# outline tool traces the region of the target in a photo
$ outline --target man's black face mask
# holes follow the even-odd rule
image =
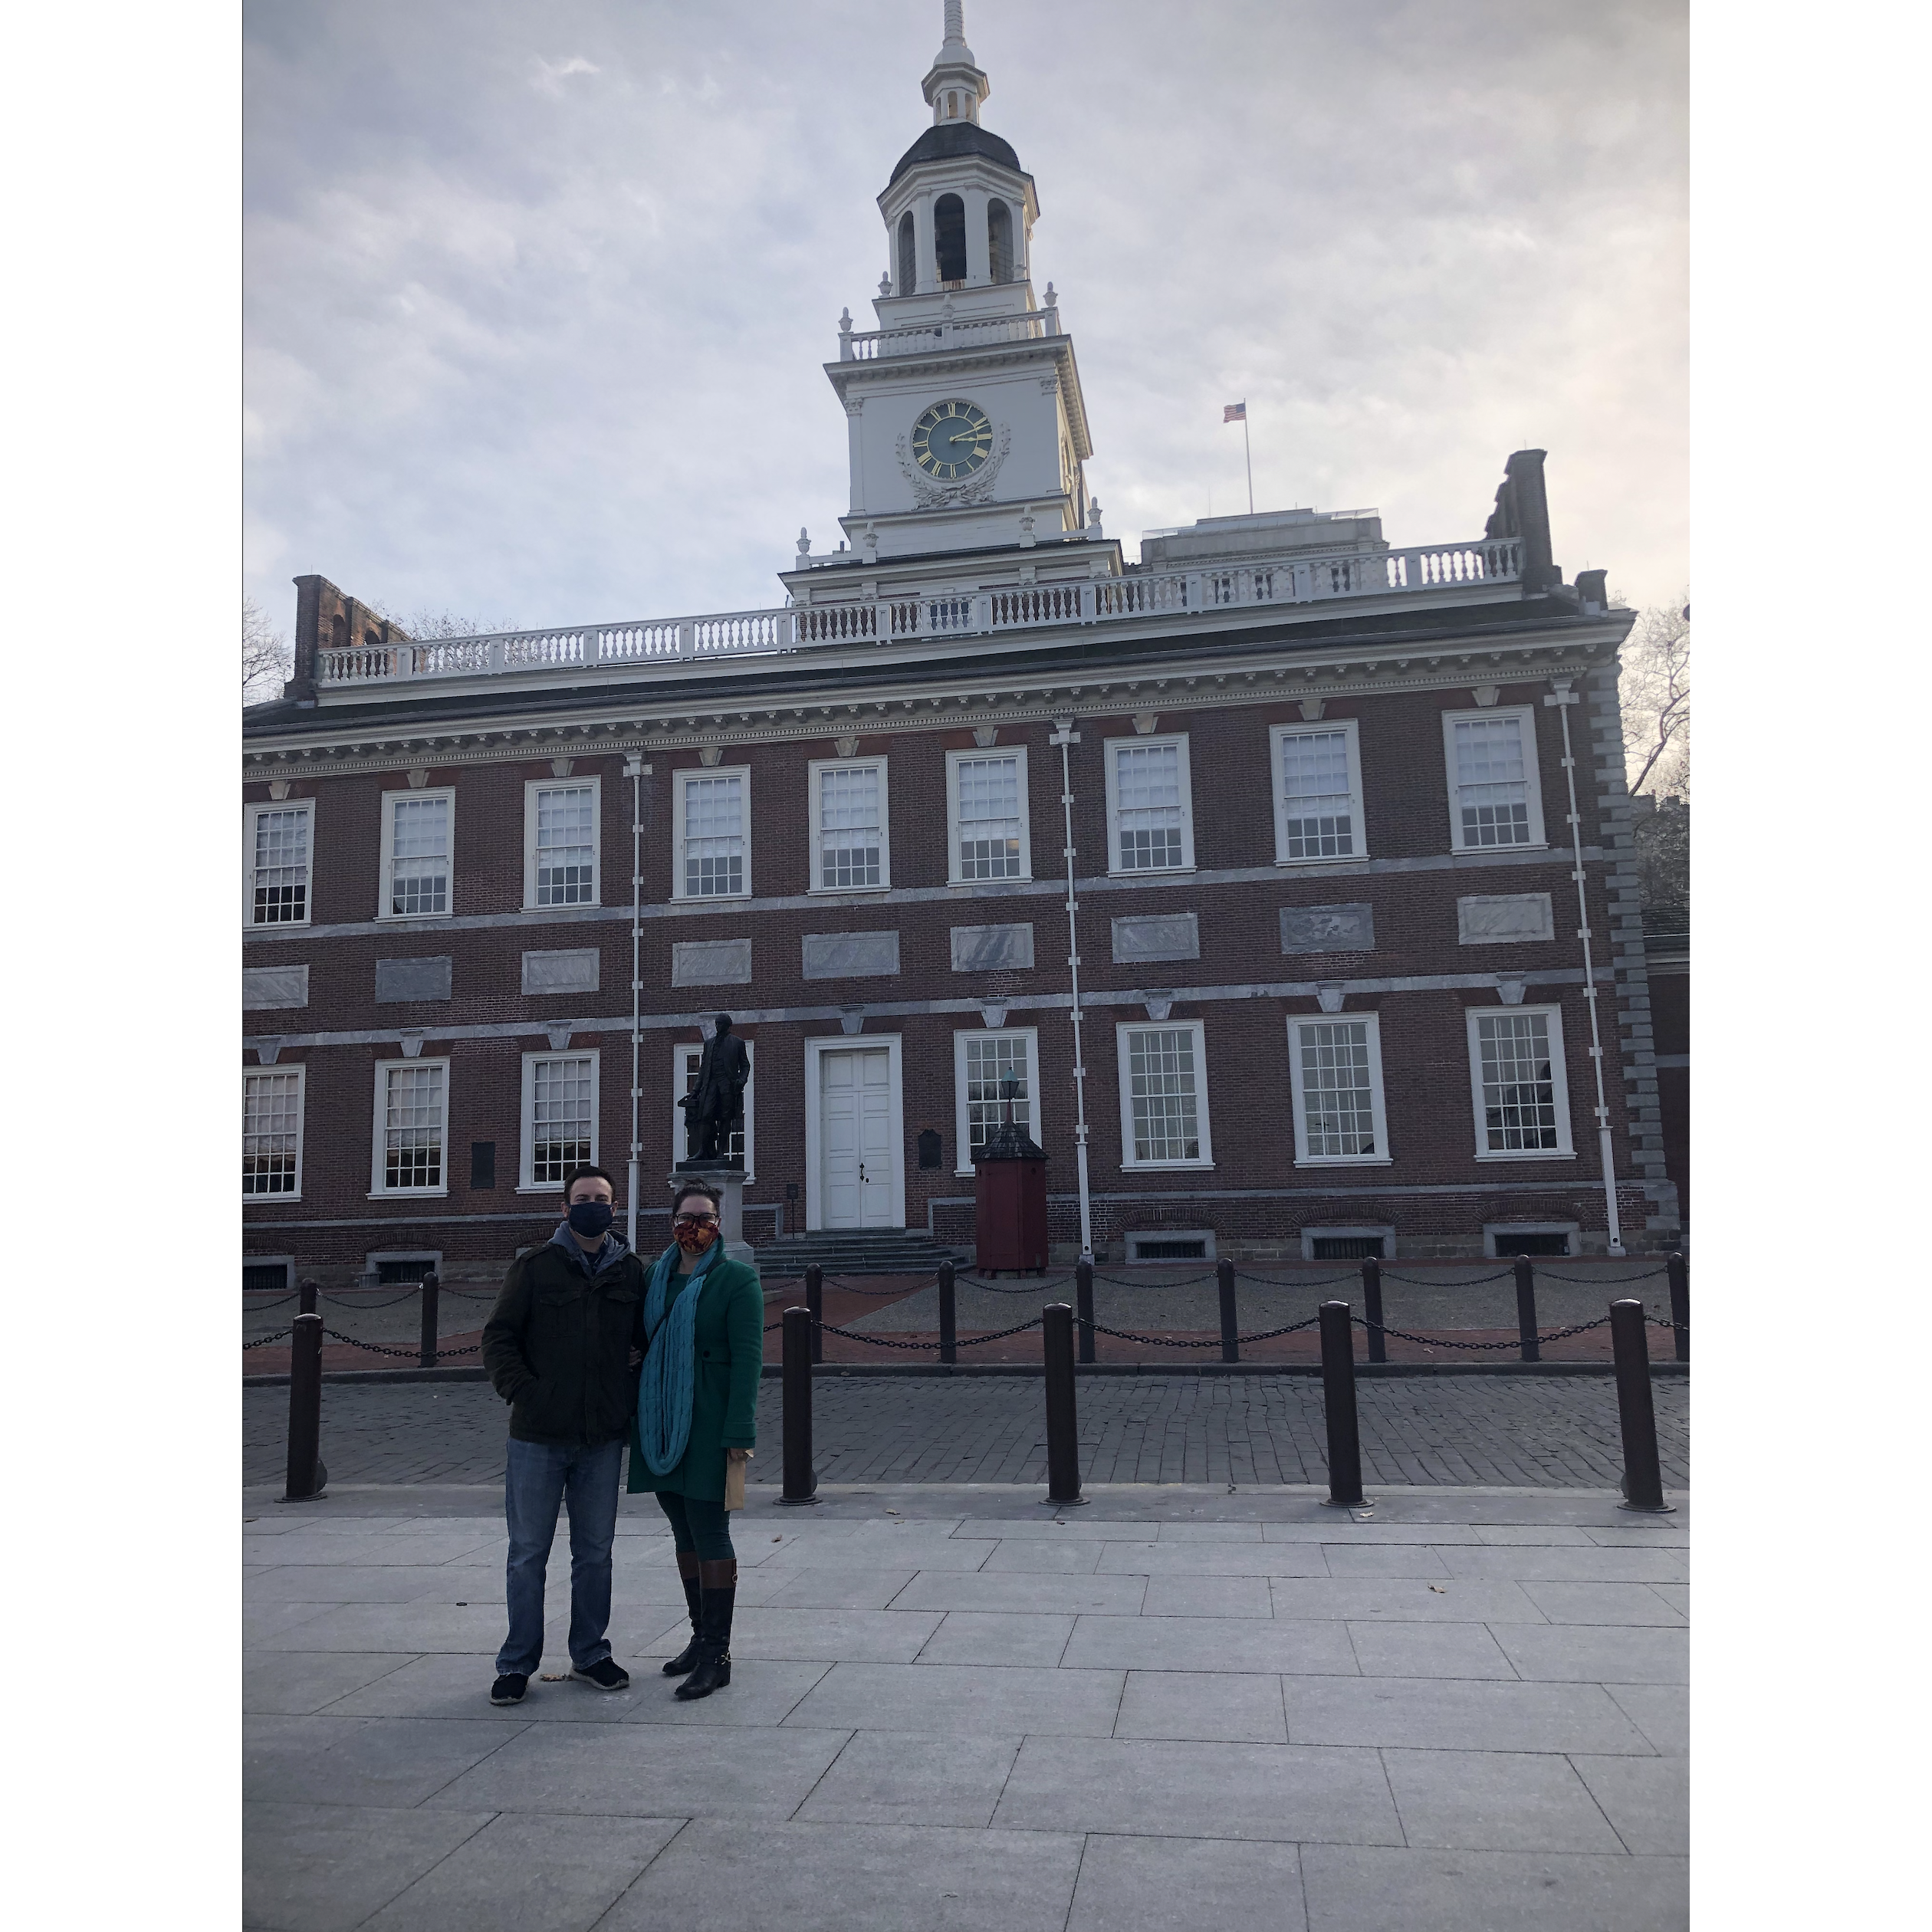
[[[567,1221],[573,1231],[586,1237],[600,1235],[609,1230],[614,1217],[611,1204],[600,1201],[587,1201],[573,1203],[568,1209]]]

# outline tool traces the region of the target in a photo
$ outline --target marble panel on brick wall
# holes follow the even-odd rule
[[[1548,893],[1460,897],[1457,901],[1458,939],[1463,944],[1516,943],[1551,941],[1554,937],[1552,900]]]
[[[954,927],[951,930],[951,967],[955,971],[972,971],[1012,968],[1030,968],[1034,965],[1033,929],[1030,923],[996,925]]]
[[[375,971],[375,1000],[376,1003],[448,1001],[452,997],[452,961],[449,956],[376,961]]]
[[[1284,954],[1373,951],[1375,944],[1372,906],[1367,903],[1348,903],[1322,906],[1283,908],[1280,914],[1281,949]]]
[[[307,964],[286,964],[242,969],[243,1010],[246,1010],[301,1007],[309,1003],[309,968]]]
[[[1120,916],[1112,920],[1112,951],[1116,963],[1198,959],[1200,954],[1198,915],[1194,912]]]
[[[570,950],[526,951],[522,954],[521,990],[524,994],[568,994],[599,991],[600,955],[596,948]]]
[[[752,941],[748,938],[675,943],[672,948],[672,984],[676,987],[748,984],[752,976]]]
[[[899,971],[899,935],[895,931],[807,935],[803,938],[803,977],[809,981],[896,974]]]

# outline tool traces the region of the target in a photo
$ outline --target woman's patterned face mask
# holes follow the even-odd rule
[[[683,1252],[692,1254],[702,1254],[716,1237],[718,1226],[715,1217],[678,1214],[673,1221],[673,1234],[678,1245]]]

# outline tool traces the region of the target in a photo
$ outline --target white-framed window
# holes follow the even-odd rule
[[[1124,1168],[1208,1168],[1211,1163],[1203,1024],[1194,1020],[1155,1024],[1122,1023],[1116,1027]]]
[[[1291,1065],[1296,1162],[1298,1165],[1389,1164],[1377,1017],[1372,1014],[1352,1017],[1290,1017],[1287,1021]]]
[[[1536,748],[1534,709],[1529,706],[1444,713],[1443,720],[1453,850],[1467,851],[1540,846],[1546,843]]]
[[[949,882],[955,884],[1031,879],[1026,748],[1017,747],[947,752]]]
[[[310,918],[314,801],[284,801],[250,805],[245,808],[244,923],[251,926],[307,925]]]
[[[1186,734],[1162,737],[1135,737],[1106,740],[1106,784],[1109,832],[1109,870],[1115,873],[1190,870],[1194,865],[1188,741]]]
[[[1357,721],[1346,718],[1326,724],[1275,726],[1270,729],[1277,863],[1284,864],[1356,859],[1366,856]]]
[[[301,1189],[305,1070],[299,1066],[244,1071],[244,1098],[242,1191],[245,1199],[299,1200]]]
[[[524,902],[527,909],[600,904],[600,780],[593,777],[581,780],[528,781],[526,787]]]
[[[594,1052],[526,1053],[522,1058],[520,1190],[553,1194],[560,1193],[564,1176],[578,1165],[596,1163],[599,1111],[599,1055]]]
[[[891,882],[886,759],[880,758],[811,761],[809,767],[812,849],[812,891],[842,892],[889,889]]]
[[[378,1063],[376,1068],[371,1194],[380,1196],[399,1194],[438,1195],[446,1194],[449,1060],[421,1059]]]
[[[685,1158],[687,1145],[687,1116],[677,1101],[695,1089],[702,1058],[703,1044],[681,1042],[673,1045],[672,1145],[673,1163]],[[757,1045],[755,1040],[739,1034],[745,1046],[753,1077],[748,1081],[743,1094],[744,1113],[741,1125],[730,1136],[724,1149],[727,1157],[742,1160],[748,1185],[755,1179],[755,1106]]]
[[[963,1030],[955,1033],[956,1173],[963,1176],[976,1171],[971,1156],[1005,1119],[1003,1083],[1010,1076],[1020,1083],[1013,1102],[1014,1122],[1040,1145],[1037,1028],[1018,1028],[997,1031]]]
[[[1573,1153],[1562,1049],[1561,1009],[1524,1006],[1517,1007],[1470,1007],[1467,1017],[1477,1159],[1569,1158]]]
[[[750,813],[751,772],[748,766],[733,768],[705,767],[678,771],[674,776],[674,840],[676,859],[672,896],[682,900],[751,895]]]
[[[447,789],[386,793],[383,795],[381,879],[379,917],[397,918],[445,916],[451,913],[455,792]]]

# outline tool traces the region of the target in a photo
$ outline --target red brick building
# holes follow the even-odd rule
[[[1088,1228],[1097,1254],[1407,1255],[1595,1251],[1668,1247],[1679,1222],[1664,1155],[1618,714],[1616,653],[1632,613],[1606,607],[1601,571],[1566,584],[1553,558],[1540,451],[1513,455],[1482,536],[1396,550],[1372,512],[1225,518],[1147,537],[1129,564],[1086,488],[1089,434],[1071,338],[1030,281],[1034,184],[977,117],[985,77],[950,39],[926,82],[935,117],[879,198],[894,265],[872,334],[844,328],[826,374],[846,410],[854,478],[844,543],[815,556],[802,538],[782,609],[416,643],[316,577],[300,578],[296,674],[282,699],[244,715],[245,1224],[251,1264],[338,1280],[437,1258],[447,1273],[488,1275],[554,1225],[555,1180],[573,1159],[638,1160],[647,1210],[682,1148],[673,1112],[711,1014],[728,1011],[752,1050],[745,1233],[756,1245],[806,1229],[911,1230],[970,1246],[972,1152],[1013,1076],[1025,1125],[1046,1149],[1054,1252],[1070,1258],[1083,1238],[1077,1122],[1085,1112]]]

